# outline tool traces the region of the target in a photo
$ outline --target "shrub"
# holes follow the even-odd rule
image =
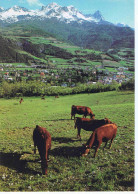
[[[121,86],[118,88],[121,90],[134,90],[134,88],[135,82],[133,78],[131,79],[126,82],[122,82]]]
[[[9,83],[5,81],[3,82],[2,83],[0,87],[0,97],[8,98],[13,97],[18,97],[20,93],[23,96],[35,96],[48,95],[46,96],[63,95],[76,94],[85,93],[94,93],[110,91],[121,89],[122,90],[133,90],[134,88],[134,80],[127,81],[129,82],[123,83],[122,83],[121,87],[117,82],[113,81],[112,84],[107,84],[105,85],[101,83],[92,84],[88,85],[84,84],[79,84],[75,87],[71,88],[69,87],[55,86],[51,86],[48,84],[46,85],[45,83],[38,81],[30,81],[24,82],[26,81],[11,83]]]

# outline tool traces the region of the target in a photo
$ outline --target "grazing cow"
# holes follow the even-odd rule
[[[21,104],[23,102],[23,98],[21,98],[19,102]]]
[[[92,117],[94,120],[95,117],[93,116],[95,116],[92,111],[91,108],[84,106],[78,106],[72,105],[71,112],[71,120],[74,115],[74,120],[75,118],[75,114],[78,114],[83,115],[83,117],[87,118],[85,117],[89,115],[91,119]]]
[[[48,157],[49,151],[51,148],[51,136],[49,132],[44,128],[37,125],[36,124],[36,128],[35,128],[33,133],[34,149],[34,155],[36,152],[36,145],[38,149],[40,155],[41,161],[42,174],[46,175],[47,174],[48,162]]]
[[[93,145],[95,145],[95,150],[94,157],[95,157],[97,152],[99,148],[103,141],[104,143],[105,141],[105,145],[103,149],[106,147],[108,141],[111,140],[111,142],[109,148],[111,148],[113,140],[116,136],[117,130],[117,125],[114,123],[111,124],[107,124],[100,127],[96,129],[90,137],[85,146],[85,153],[81,155],[84,156],[86,156],[89,152]]]
[[[45,100],[45,96],[41,96],[41,99],[44,100]]]
[[[112,122],[107,118],[99,120],[96,119],[96,120],[85,118],[81,118],[77,117],[76,119],[74,128],[76,129],[76,127],[78,131],[77,138],[80,138],[81,140],[80,131],[81,133],[81,128],[87,131],[93,131],[97,128],[103,125],[107,124],[111,124]]]
[[[59,98],[59,96],[55,96],[55,98]]]

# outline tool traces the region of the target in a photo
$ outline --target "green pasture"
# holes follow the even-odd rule
[[[120,61],[120,64],[125,67],[126,66],[127,67],[131,67],[132,66],[133,68],[134,64],[133,62],[128,63],[127,61]]]
[[[47,96],[42,101],[41,97],[23,97],[24,101],[19,105],[19,98],[5,99],[0,99],[0,133],[1,131],[0,140],[0,191],[134,191],[134,93],[130,91],[124,92],[113,91],[111,92],[84,94],[61,96],[58,98]],[[80,141],[76,138],[77,134],[77,130],[74,127],[74,121],[70,118],[71,106],[74,105],[83,105],[91,107],[97,119],[102,119],[106,117],[117,124],[118,128],[117,135],[112,145],[112,149],[108,149],[109,143],[103,152],[104,142],[98,151],[97,157],[93,158],[94,151],[92,148],[90,154],[86,157],[81,157],[82,148],[82,144],[86,142],[91,134],[92,133],[83,130],[81,131],[82,141]],[[47,176],[41,175],[41,168],[39,154],[33,155],[33,143],[32,138],[33,130],[37,124],[47,128],[52,137],[52,148],[50,154],[50,158]]]
[[[105,67],[105,70],[108,70],[110,72],[116,72],[118,71],[114,68],[110,67]]]
[[[49,44],[51,40],[47,38],[41,37],[30,37],[28,38],[32,43],[37,44]]]
[[[103,60],[103,64],[110,67],[110,66],[119,67],[120,65],[120,63],[115,61],[107,60]]]

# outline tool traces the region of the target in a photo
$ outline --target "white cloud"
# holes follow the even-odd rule
[[[44,5],[38,0],[27,0],[28,4],[31,6],[35,5],[40,6]]]

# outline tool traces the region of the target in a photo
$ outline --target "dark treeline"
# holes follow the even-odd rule
[[[100,83],[92,84],[88,85],[84,84],[81,84],[75,87],[71,88],[72,87],[51,86],[39,81],[31,81],[27,82],[23,81],[21,82],[9,83],[5,81],[1,83],[0,88],[0,97],[2,98],[6,98],[22,96],[43,96],[66,95],[72,94],[89,93],[94,93],[110,91],[117,90],[134,90],[134,80],[132,79],[127,82],[123,83],[120,86],[117,82],[113,81],[112,84],[108,84],[104,85]]]

